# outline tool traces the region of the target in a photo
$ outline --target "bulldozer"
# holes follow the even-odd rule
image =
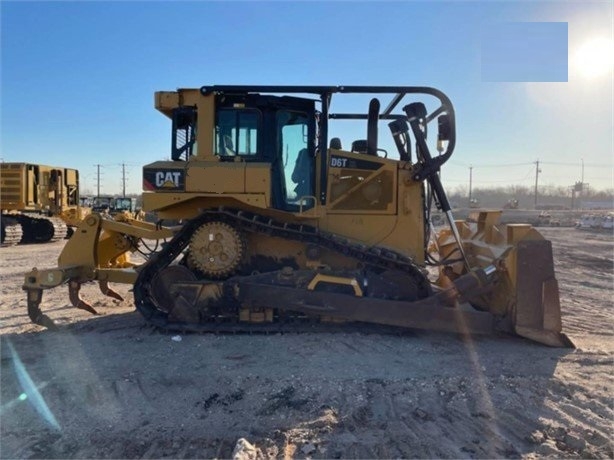
[[[455,220],[439,174],[456,147],[455,111],[449,98],[437,88],[406,86],[259,86],[217,85],[155,93],[155,108],[171,121],[171,158],[143,166],[143,210],[157,214],[157,224],[127,219],[119,223],[95,212],[86,217],[60,254],[57,268],[35,269],[25,275],[28,313],[33,322],[51,328],[58,327],[41,309],[43,291],[67,284],[73,306],[97,313],[78,293],[83,282],[98,281],[103,294],[121,299],[108,282],[132,283],[135,307],[150,324],[168,330],[236,332],[275,331],[334,326],[369,327],[374,324],[386,327],[446,331],[464,334],[512,333],[550,346],[573,347],[572,341],[562,332],[561,311],[551,243],[529,224],[500,225],[501,211],[479,211],[472,221]],[[333,129],[346,123],[358,124],[364,135],[343,147],[342,138],[332,136]],[[430,217],[433,208],[445,216],[447,227],[435,234]],[[137,266],[130,258],[131,253],[151,249],[145,262]],[[383,125],[389,129],[388,150],[379,133]],[[164,227],[164,221],[178,224]]]
[[[77,226],[84,214],[79,205],[79,172],[74,169],[25,163],[0,163],[1,187],[0,191],[1,227],[1,242],[3,246],[18,244],[41,243],[56,241],[70,236],[73,227]]]

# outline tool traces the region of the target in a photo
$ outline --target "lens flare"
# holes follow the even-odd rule
[[[33,407],[46,422],[53,428],[60,431],[60,426],[57,420],[46,403],[42,395],[30,376],[18,355],[11,342],[7,342],[8,346],[14,366],[15,373],[23,391],[18,398],[21,401],[28,400]]]
[[[585,42],[576,50],[573,62],[575,67],[583,77],[591,79],[603,76],[611,72],[614,66],[614,43],[611,39],[603,38],[594,38]]]

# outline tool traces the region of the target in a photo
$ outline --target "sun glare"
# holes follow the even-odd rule
[[[602,76],[611,72],[614,66],[614,43],[611,39],[601,38],[597,38],[584,42],[577,50],[574,57],[575,66],[581,75],[587,78],[594,78]]]

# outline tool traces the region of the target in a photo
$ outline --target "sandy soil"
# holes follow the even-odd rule
[[[577,350],[554,349],[509,336],[462,338],[458,336],[425,332],[396,335],[349,333],[313,333],[274,335],[173,335],[151,329],[133,310],[128,286],[117,287],[127,300],[121,303],[104,298],[93,285],[84,287],[83,293],[102,314],[96,317],[69,307],[65,288],[45,293],[44,308],[64,328],[52,333],[30,324],[21,287],[23,273],[33,266],[52,267],[63,243],[0,249],[0,330],[2,334],[0,457],[5,458],[230,458],[241,437],[239,456],[293,458],[538,458],[613,458],[613,316],[613,235],[584,233],[574,229],[552,228],[540,230],[553,241],[562,300],[564,328],[577,345]]]

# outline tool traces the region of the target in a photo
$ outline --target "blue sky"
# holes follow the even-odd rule
[[[595,39],[612,40],[612,1],[420,2],[12,2],[0,2],[1,27],[1,159],[78,167],[85,189],[96,190],[96,164],[102,164],[102,193],[121,192],[121,163],[126,163],[128,192],[141,192],[141,166],[170,156],[170,121],[153,109],[153,92],[213,84],[420,85],[437,87],[449,95],[456,107],[458,140],[455,155],[441,172],[444,183],[450,190],[468,184],[469,166],[473,166],[473,186],[534,185],[536,160],[541,160],[540,186],[570,185],[579,180],[584,162],[584,180],[596,189],[614,188],[612,72],[582,72],[595,64],[595,49],[579,68],[577,54],[581,47]],[[568,22],[569,82],[484,82],[481,73],[483,32],[505,22]],[[609,57],[601,50],[601,62]],[[380,140],[389,135],[382,130]]]

